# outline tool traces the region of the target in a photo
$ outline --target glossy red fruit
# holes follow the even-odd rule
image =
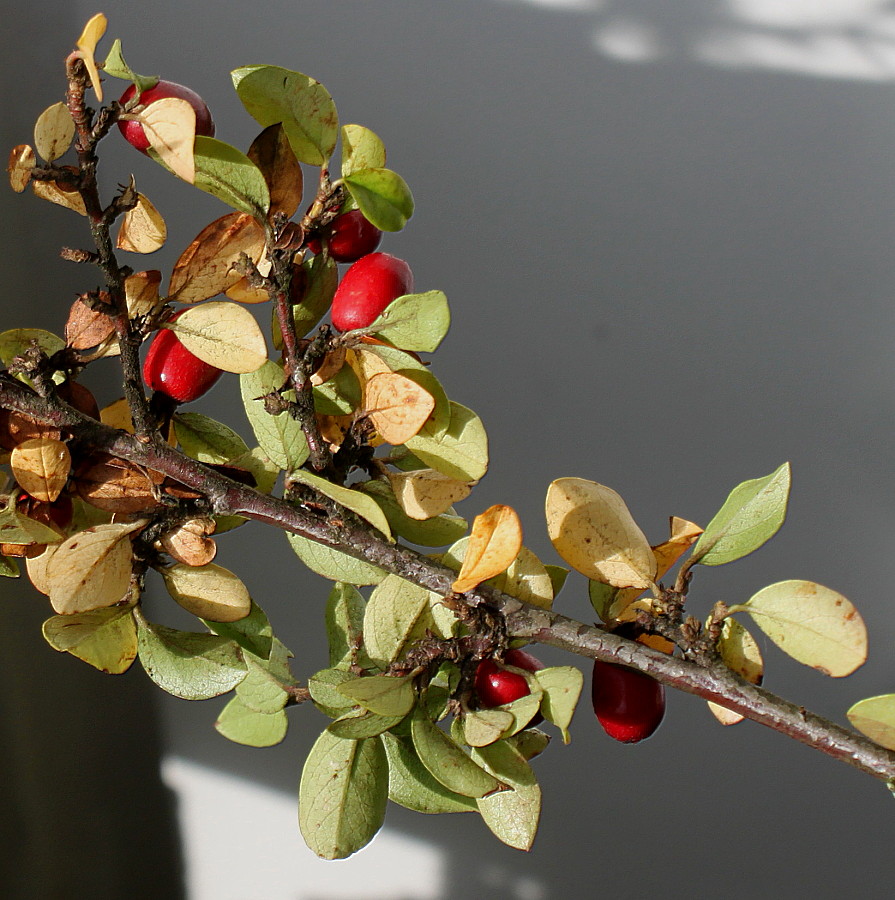
[[[164,393],[178,403],[191,402],[206,393],[222,374],[221,370],[199,359],[186,348],[172,330],[164,328],[157,332],[150,345],[143,367],[143,377],[150,389]],[[180,312],[172,318],[179,318]]]
[[[201,97],[189,88],[174,82],[160,80],[155,86],[142,92],[140,99],[141,104],[147,105],[154,101],[170,97],[186,100],[193,108],[196,114],[196,134],[211,137],[215,135],[215,126],[210,111]],[[129,143],[145,154],[150,146],[141,123],[133,120],[118,120],[118,128]],[[132,83],[121,96],[119,103],[123,106],[132,98],[136,90]]]
[[[594,665],[592,685],[592,702],[595,713],[602,726],[609,736],[622,743],[635,743],[650,737],[662,722],[665,711],[665,693],[664,686],[649,676],[635,670],[597,660]]]
[[[398,297],[413,292],[413,276],[409,265],[404,261],[386,253],[376,252],[362,257],[347,270],[335,293],[331,309],[331,317],[334,327],[341,332],[370,325],[391,302]]]
[[[328,244],[329,254],[337,263],[352,263],[376,250],[382,240],[382,231],[368,221],[360,210],[352,210],[335,218],[325,230],[324,235]],[[316,254],[322,250],[322,240],[314,239],[309,242],[308,247]]]
[[[529,694],[530,690],[527,680],[519,673],[510,671],[490,658],[480,661],[475,678],[475,691],[481,706],[488,708],[506,704]],[[531,672],[537,671],[545,667],[540,661],[525,651],[513,649],[507,652],[504,658],[505,664]]]

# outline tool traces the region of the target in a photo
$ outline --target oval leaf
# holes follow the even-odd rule
[[[848,718],[852,725],[878,744],[891,750],[895,750],[895,694],[887,694],[861,700],[850,708],[847,713]]]
[[[266,342],[257,321],[245,307],[225,301],[211,301],[186,310],[177,319],[166,326],[175,332],[183,345],[193,354],[208,364],[228,372],[244,374],[256,371],[268,361]]]
[[[353,557],[343,552],[323,545],[317,542],[289,532],[287,538],[293,551],[309,569],[326,578],[336,581],[343,581],[356,585],[378,584],[386,575],[385,571],[371,564]]]
[[[282,126],[278,123],[265,128],[252,143],[247,155],[262,173],[268,187],[270,198],[270,212],[283,212],[289,219],[298,210],[303,191],[303,173]]]
[[[166,167],[183,180],[193,184],[196,174],[196,166],[194,156],[194,147],[196,124],[196,114],[191,104],[185,100],[173,97],[166,97],[149,103],[140,114],[127,114],[140,122],[151,150]]]
[[[52,105],[42,112],[35,123],[34,134],[35,147],[39,155],[47,162],[51,162],[60,157],[67,151],[74,137],[75,127],[70,113],[63,101]]]
[[[274,746],[283,740],[287,732],[288,720],[285,711],[279,710],[273,713],[258,712],[244,704],[239,697],[234,697],[222,710],[215,724],[215,729],[226,738],[236,743],[259,748]]]
[[[304,470],[297,470],[292,473],[292,478],[316,490],[359,515],[366,520],[387,537],[391,538],[391,532],[385,515],[373,499],[359,491],[337,485],[321,477]]]
[[[109,674],[120,674],[128,670],[137,655],[137,633],[131,607],[100,609],[69,616],[55,616],[44,622],[43,633],[47,642],[57,650],[67,652],[99,670]]]
[[[441,430],[431,420],[425,424],[418,434],[406,441],[405,446],[426,465],[457,480],[474,483],[484,476],[488,466],[488,447],[487,436],[481,420],[473,411],[458,403],[450,401],[451,417],[447,429]]]
[[[164,219],[151,202],[142,194],[137,193],[137,205],[124,214],[115,247],[122,250],[146,254],[154,252],[162,247],[166,241],[167,231]]]
[[[747,612],[766,635],[785,652],[796,660],[834,677],[846,676],[863,664],[867,656],[867,633],[863,620],[849,600],[839,593],[810,581],[790,580],[770,585],[754,595],[747,603],[731,607],[730,612]]]
[[[410,675],[398,677],[383,675],[375,675],[369,677],[359,678],[339,686],[338,690],[347,697],[366,709],[378,715],[403,718],[412,708],[416,699],[413,687],[413,679]]]
[[[720,510],[708,525],[696,545],[690,559],[691,564],[720,565],[742,558],[760,547],[778,531],[785,518],[791,479],[789,463],[785,463],[768,476],[744,482],[733,490]]]
[[[458,593],[464,593],[482,582],[504,571],[516,558],[522,546],[522,528],[518,515],[510,506],[494,505],[475,518],[460,573],[451,588]]]
[[[408,294],[395,299],[365,330],[376,334],[400,349],[413,351],[434,352],[446,335],[450,325],[450,313],[447,298],[442,291],[431,291],[426,293]]]
[[[16,193],[22,193],[31,179],[31,172],[36,163],[36,158],[33,148],[26,144],[14,146],[8,157],[7,169],[10,185]]]
[[[548,532],[555,548],[563,560],[590,579],[618,587],[648,588],[656,577],[657,561],[652,549],[621,498],[616,492],[604,485],[578,478],[562,478],[553,482],[548,489],[546,508]]]
[[[377,737],[364,740],[346,740],[324,731],[313,745],[303,768],[299,791],[299,822],[302,834],[309,848],[319,856],[328,859],[343,859],[362,848],[371,840],[383,823],[388,796],[388,764],[381,740]]]
[[[204,191],[211,194],[236,209],[261,219],[266,215],[270,207],[270,195],[264,176],[252,160],[238,149],[222,141],[206,136],[196,136],[194,150],[194,185]]]
[[[391,170],[383,168],[370,168],[366,169],[356,169],[343,178],[352,197],[364,215],[371,223],[382,231],[395,232],[401,230],[414,212],[414,200],[409,187],[401,176]]]
[[[412,380],[396,373],[389,372],[376,375],[367,382],[364,393],[364,410],[383,440],[394,445],[400,445],[417,434],[435,407],[435,400],[430,394]]]
[[[384,669],[393,661],[399,658],[412,642],[424,638],[429,631],[437,631],[431,608],[432,598],[438,599],[436,595],[395,575],[387,575],[373,592],[366,606],[363,624],[363,633],[365,648],[374,663]]]
[[[251,601],[248,590],[244,584],[235,574],[224,568],[216,565],[192,566],[178,563],[162,571],[168,592],[177,603],[189,612],[201,618],[219,622],[233,622],[245,618],[251,610]]]
[[[66,443],[48,438],[34,438],[18,444],[11,452],[10,465],[13,475],[20,487],[35,499],[48,503],[54,502],[59,496],[65,486],[71,467],[71,457]]]
[[[450,509],[453,504],[466,498],[471,491],[471,486],[465,482],[458,481],[432,469],[424,469],[405,473],[389,473],[389,479],[395,499],[405,514],[415,520],[424,521],[440,515]]]
[[[346,177],[357,171],[365,169],[380,169],[385,166],[386,158],[385,146],[379,137],[371,130],[363,126],[355,124],[347,124],[342,127],[341,131],[342,151],[341,174]]]

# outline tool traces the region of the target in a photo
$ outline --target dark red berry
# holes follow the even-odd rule
[[[413,292],[413,277],[409,264],[389,254],[377,252],[362,257],[347,270],[335,293],[331,310],[332,323],[339,332],[369,326],[396,297]]]
[[[215,126],[210,111],[201,97],[188,87],[170,81],[160,80],[155,86],[143,91],[140,98],[140,103],[145,106],[156,100],[167,98],[183,99],[190,103],[196,114],[196,134],[211,137],[215,135]],[[119,130],[130,144],[145,154],[150,146],[142,125],[136,120],[119,119],[118,124]],[[132,98],[137,88],[132,83],[121,96],[119,103],[123,106]]]
[[[481,706],[488,708],[505,704],[526,696],[531,692],[525,676],[508,669],[491,659],[485,659],[480,662],[475,675],[475,691]],[[504,660],[507,665],[531,672],[544,668],[543,664],[533,656],[522,650],[513,649],[506,653]]]
[[[163,327],[157,332],[150,345],[143,367],[144,380],[151,389],[165,394],[178,403],[191,402],[207,392],[219,378],[223,371],[198,358],[187,349],[172,330]],[[172,318],[177,319],[181,312]]]
[[[323,238],[327,241],[329,254],[337,263],[352,263],[376,250],[381,241],[382,231],[368,221],[360,210],[352,210],[337,217],[324,229]],[[321,239],[312,239],[307,246],[316,254],[321,251],[322,243]]]
[[[664,686],[651,677],[633,669],[596,660],[594,664],[592,687],[592,700],[594,711],[603,728],[609,736],[622,743],[635,743],[650,737],[661,723],[665,712],[665,693]]]

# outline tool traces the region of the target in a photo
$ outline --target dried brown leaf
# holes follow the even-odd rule
[[[159,288],[161,281],[161,273],[157,270],[149,270],[135,273],[125,280],[125,292],[128,314],[132,318],[154,315],[164,303],[159,295]]]
[[[303,191],[303,172],[281,124],[277,123],[264,129],[253,142],[247,155],[261,171],[269,188],[270,198],[270,213],[281,212],[291,219],[300,205]]]
[[[37,181],[31,180],[31,186],[33,192],[36,196],[77,212],[83,216],[87,215],[83,199],[77,190],[68,190],[64,187],[56,183],[47,181]]]
[[[215,521],[207,516],[187,521],[178,528],[162,537],[160,541],[162,548],[177,561],[189,566],[204,566],[212,561],[216,553],[216,544],[209,536],[215,532]]]
[[[31,179],[31,171],[36,161],[34,150],[28,144],[21,144],[16,146],[11,150],[8,158],[7,169],[10,185],[15,192],[22,193]]]
[[[151,509],[160,505],[159,488],[166,477],[160,473],[139,467],[125,460],[98,453],[75,475],[75,487],[79,496],[86,502],[97,508],[115,513],[133,513]]]
[[[76,350],[87,350],[98,346],[112,336],[115,332],[115,325],[111,316],[98,309],[92,308],[78,298],[72,305],[65,327],[65,337],[67,345]],[[108,294],[101,292],[105,299],[110,300]]]

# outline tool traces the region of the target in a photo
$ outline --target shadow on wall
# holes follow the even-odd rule
[[[719,67],[787,71],[807,75],[848,79],[887,80],[895,77],[895,5],[889,0],[693,0],[678,0],[674,4],[659,0],[493,0],[501,4],[518,3],[577,14],[592,26],[588,31],[593,48],[605,56],[634,64],[664,60],[689,59]]]

